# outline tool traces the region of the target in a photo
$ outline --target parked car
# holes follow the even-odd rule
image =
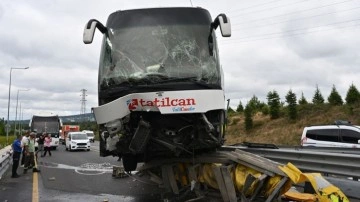
[[[349,122],[340,121],[336,121],[334,125],[325,125],[313,126],[305,127],[302,134],[301,141],[301,146],[325,147],[332,147],[355,148],[360,148],[360,126],[353,125]]]
[[[86,133],[90,142],[94,142],[95,140],[95,136],[93,131],[87,130],[83,130],[82,132]]]
[[[66,146],[66,150],[72,151],[73,150],[77,150],[81,149],[85,150],[90,151],[90,142],[88,138],[86,133],[82,132],[69,132],[66,138],[65,145]]]

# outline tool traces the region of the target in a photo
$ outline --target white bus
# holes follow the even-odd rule
[[[31,132],[36,132],[36,136],[37,138],[44,132],[51,135],[52,140],[51,145],[52,148],[55,149],[59,146],[59,136],[60,136],[59,132],[62,126],[62,122],[58,115],[55,115],[51,113],[46,113],[48,114],[39,114],[33,115],[30,121],[29,125]],[[36,148],[37,146],[37,142],[35,146]]]

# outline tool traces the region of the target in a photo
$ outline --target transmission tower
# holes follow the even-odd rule
[[[80,114],[83,115],[86,113],[86,100],[87,102],[86,98],[87,94],[86,93],[87,90],[85,89],[81,89],[81,93],[80,97],[81,95],[81,101],[80,99],[81,103],[81,107]],[[81,117],[84,119],[84,116]]]

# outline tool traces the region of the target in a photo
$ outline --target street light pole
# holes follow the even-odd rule
[[[10,125],[9,122],[9,115],[10,105],[10,101],[11,85],[11,80],[12,70],[15,69],[29,69],[29,67],[21,68],[15,68],[11,67],[10,70],[10,76],[9,85],[8,100],[8,108],[7,117],[6,132],[6,145],[8,145],[8,138]]]
[[[22,127],[23,113],[24,108],[23,110],[21,106],[21,101],[20,104],[20,113],[19,117],[22,117],[20,118],[21,120],[21,121],[19,125],[20,131],[20,135],[22,135]]]
[[[15,123],[15,127],[14,132],[15,130],[15,137],[16,135],[17,121],[17,114],[18,104],[19,92],[22,91],[28,91],[31,89],[18,89],[17,94],[16,110]]]

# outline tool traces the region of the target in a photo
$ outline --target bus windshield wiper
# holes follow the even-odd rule
[[[164,84],[173,83],[182,82],[186,82],[199,85],[211,89],[215,87],[213,86],[215,85],[206,83],[207,82],[203,80],[199,80],[199,78],[194,76],[195,77],[180,77],[182,78],[171,77],[165,80],[156,83],[159,84]]]

